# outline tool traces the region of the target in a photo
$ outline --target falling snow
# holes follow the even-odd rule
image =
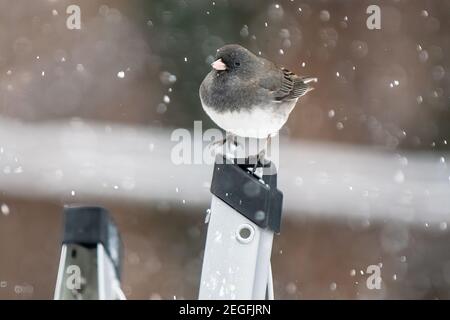
[[[9,215],[10,214],[10,210],[7,204],[1,204],[0,207],[0,212],[5,216]]]
[[[225,1],[208,1],[194,6],[188,1],[179,1],[170,6],[137,8],[129,2],[83,8],[83,30],[78,32],[62,29],[66,9],[51,5],[42,11],[34,5],[12,2],[10,8],[3,8],[10,21],[18,21],[7,37],[0,37],[0,44],[7,54],[1,55],[0,174],[0,209],[5,233],[27,222],[9,225],[21,213],[15,199],[31,199],[37,210],[50,200],[55,203],[102,199],[122,202],[117,214],[127,213],[128,235],[133,235],[132,227],[149,225],[136,212],[134,202],[148,204],[149,215],[171,212],[170,222],[178,226],[178,211],[201,212],[210,204],[210,167],[174,167],[170,160],[169,136],[176,127],[191,132],[193,120],[203,120],[203,130],[218,127],[203,114],[197,88],[214,60],[217,48],[229,42],[241,43],[257,54],[302,76],[314,76],[320,79],[313,92],[301,98],[279,135],[282,158],[279,179],[289,219],[284,220],[283,241],[275,238],[273,252],[279,252],[276,274],[276,289],[282,298],[309,298],[312,292],[321,297],[391,298],[393,290],[399,295],[408,283],[419,284],[419,288],[408,286],[408,297],[423,298],[450,281],[450,256],[432,254],[445,242],[448,231],[448,191],[450,187],[448,106],[449,96],[448,11],[427,4],[398,1],[383,7],[382,31],[370,31],[365,28],[366,4],[355,4],[351,11],[337,3],[288,0],[255,5],[249,1],[241,8]],[[155,292],[145,292],[145,299],[182,298],[174,289],[188,295],[201,263],[198,249],[193,253],[188,242],[174,245],[168,241],[169,227],[155,218],[152,227],[155,239],[165,239],[162,246],[146,239],[146,254],[129,253],[126,262],[135,268],[163,277],[167,269],[179,282]],[[366,290],[366,276],[362,262],[378,263],[382,256],[385,265],[383,290]],[[39,298],[32,285],[1,278],[0,297],[9,289],[9,294]],[[238,288],[218,275],[216,284],[222,297]],[[304,260],[304,235],[308,237],[308,269],[291,267]],[[130,284],[123,290],[133,296],[141,289],[131,274]],[[225,244],[230,235],[219,231],[212,234],[215,242]],[[192,239],[200,239],[200,227],[185,226]],[[258,210],[252,213],[257,221],[268,220],[269,212]],[[242,187],[247,196],[256,196],[260,189]],[[311,270],[325,270],[328,278],[317,277]],[[165,172],[165,177],[154,187],[159,172]],[[211,210],[207,208],[204,222],[210,223]],[[24,11],[30,22],[19,25]],[[336,257],[348,262],[341,268]],[[77,41],[60,41],[73,35]],[[316,259],[320,251],[327,260]],[[186,225],[194,215],[186,215]],[[177,261],[180,251],[185,261]],[[136,233],[135,240],[145,236]]]

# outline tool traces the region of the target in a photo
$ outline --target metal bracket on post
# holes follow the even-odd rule
[[[215,164],[211,187],[212,197],[211,209],[202,270],[199,299],[248,299],[261,300],[266,298],[268,286],[271,275],[270,260],[274,233],[279,233],[280,229],[282,206],[282,194],[277,188],[277,175],[272,162],[268,164],[271,174],[258,177],[248,170],[249,165],[229,164],[230,160],[218,157]]]
[[[100,207],[65,207],[64,212],[64,235],[54,298],[56,300],[107,300],[124,299],[123,293],[120,287],[121,262],[123,248],[118,230],[116,226],[111,219],[107,210]]]

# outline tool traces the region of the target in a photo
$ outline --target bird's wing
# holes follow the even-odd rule
[[[282,101],[293,100],[298,98],[304,95],[308,92],[314,89],[310,84],[312,82],[317,82],[317,78],[301,77],[286,69],[282,68],[277,70],[278,74],[277,81],[268,81],[268,78],[265,78],[261,83],[262,86],[272,91],[272,95],[275,101]],[[274,79],[273,74],[268,76],[272,79]]]

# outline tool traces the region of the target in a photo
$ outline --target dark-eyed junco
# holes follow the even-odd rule
[[[200,87],[200,98],[204,110],[217,125],[233,135],[248,138],[266,139],[276,134],[286,122],[298,99],[313,89],[310,85],[311,82],[317,82],[317,78],[301,77],[285,69],[277,67],[271,62],[254,54],[242,46],[231,44],[217,50],[216,60],[212,65],[212,70],[206,77]]]

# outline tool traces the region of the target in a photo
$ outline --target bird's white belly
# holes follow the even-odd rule
[[[205,111],[216,124],[226,131],[238,136],[261,139],[277,133],[286,122],[290,113],[295,105],[295,100],[292,103],[267,107],[263,108],[254,108],[253,110],[229,111],[221,113],[214,110],[214,109],[203,106]]]

